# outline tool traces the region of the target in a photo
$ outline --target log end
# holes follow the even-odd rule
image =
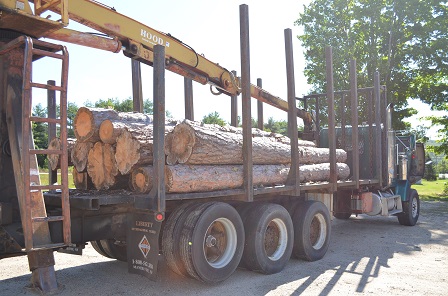
[[[191,155],[193,148],[195,144],[195,134],[194,130],[191,126],[184,122],[179,124],[166,136],[167,140],[165,146],[165,152],[167,156],[167,163],[171,165],[178,163],[184,163],[188,160]]]
[[[80,107],[74,119],[74,131],[75,135],[79,142],[80,141],[84,141],[88,139],[92,136],[95,129],[95,127],[94,118],[92,113],[88,108],[84,107]]]
[[[140,142],[132,137],[131,133],[127,131],[123,131],[117,139],[116,149],[115,156],[115,160],[117,164],[117,167],[121,174],[125,175],[129,173],[134,165],[139,161],[140,157]]]
[[[131,176],[131,187],[133,191],[140,193],[146,193],[150,192],[153,186],[152,174],[152,170],[148,168],[144,168],[142,167],[143,168],[138,168],[132,171]]]
[[[59,166],[59,162],[60,158],[58,154],[48,154],[47,158],[50,167],[52,171],[56,170]],[[50,142],[48,146],[48,149],[51,150],[60,150],[61,148],[61,142],[59,138],[53,138]]]
[[[106,119],[100,124],[99,131],[99,136],[101,140],[103,143],[112,144],[115,142],[115,138],[113,137],[114,131],[114,127],[112,121],[108,119]]]

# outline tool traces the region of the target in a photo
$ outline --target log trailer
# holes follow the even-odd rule
[[[190,47],[171,35],[160,32],[118,13],[112,8],[92,0],[60,0],[56,1],[0,0],[0,259],[27,254],[33,286],[45,292],[55,292],[58,288],[54,267],[54,250],[80,255],[88,241],[102,255],[128,262],[129,271],[156,278],[159,255],[163,254],[168,265],[175,272],[209,283],[221,282],[230,276],[239,265],[266,274],[280,272],[291,256],[312,261],[321,259],[327,251],[331,232],[331,212],[336,218],[347,219],[353,214],[396,215],[400,224],[415,225],[419,216],[419,196],[410,184],[422,177],[424,168],[424,148],[411,136],[398,135],[391,128],[392,107],[386,105],[386,91],[376,73],[373,87],[358,90],[356,79],[356,62],[352,60],[350,68],[350,90],[334,92],[331,48],[327,48],[327,93],[295,98],[291,29],[285,29],[288,100],[283,100],[250,83],[248,6],[240,5],[241,45],[241,77],[199,55]],[[154,186],[149,194],[131,194],[127,192],[98,192],[90,194],[73,194],[68,188],[67,139],[67,118],[68,54],[67,47],[40,40],[44,37],[125,54],[133,62],[134,110],[142,112],[140,62],[154,66]],[[164,75],[166,69],[184,76],[186,89],[191,89],[191,81],[210,85],[216,92],[232,96],[232,123],[236,126],[236,100],[240,93],[242,102],[243,160],[244,183],[241,188],[197,193],[165,193],[165,156],[163,147],[165,118]],[[254,189],[252,169],[251,98],[288,112],[288,130],[291,146],[291,167],[286,184]],[[305,129],[300,136],[330,150],[330,181],[311,183],[299,183],[297,117],[303,119]],[[47,89],[49,94],[58,92],[60,116],[54,114],[44,118],[31,115],[32,89]],[[62,65],[61,76],[57,84],[34,82],[31,77],[33,62],[39,59],[59,59]],[[61,150],[38,149],[34,147],[31,122],[46,122],[54,135],[57,125],[61,142]],[[41,184],[36,158],[36,154],[59,154],[61,159],[60,182],[50,178],[50,184]],[[347,150],[351,174],[349,180],[337,180],[335,155],[337,147]],[[106,35],[94,35],[66,29],[70,19],[90,27]],[[186,91],[185,118],[193,118],[191,92]],[[363,109],[367,115],[366,123],[359,124],[358,110]],[[56,22],[44,16],[49,10],[61,17]],[[302,101],[304,110],[296,108],[298,100]],[[305,110],[312,105],[313,115]],[[329,109],[321,108],[325,101]],[[339,100],[337,111],[334,100]]]

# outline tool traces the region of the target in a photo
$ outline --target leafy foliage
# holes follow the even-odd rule
[[[36,149],[48,149],[48,126],[46,123],[38,122],[32,122],[32,128],[33,132],[34,142]],[[45,108],[39,103],[33,107],[32,116],[45,117],[47,116],[47,109]],[[38,154],[37,156],[38,166],[42,168],[47,167],[46,160],[46,155]]]
[[[226,122],[222,119],[217,111],[210,113],[202,118],[202,123],[207,124],[217,124],[221,126],[225,126],[226,124]]]
[[[417,111],[407,107],[407,99],[416,98],[428,103],[435,109],[447,109],[444,105],[447,100],[448,88],[448,56],[446,52],[448,45],[448,7],[446,1],[434,0],[425,1],[415,0],[314,0],[305,8],[296,23],[304,28],[304,34],[298,37],[306,49],[305,55],[307,63],[305,71],[308,81],[316,92],[324,92],[326,87],[325,70],[325,45],[333,46],[334,72],[334,85],[337,90],[348,89],[349,60],[356,57],[358,73],[358,87],[373,86],[374,71],[379,71],[382,84],[387,86],[388,103],[394,103],[396,110],[393,125],[395,129],[406,129],[410,126],[401,120]],[[360,102],[361,112],[364,104]]]
[[[437,180],[436,172],[435,171],[434,164],[433,162],[429,162],[426,164],[425,171],[423,178],[428,181],[432,181]],[[426,154],[425,158],[428,160],[430,160],[430,158],[428,154]]]

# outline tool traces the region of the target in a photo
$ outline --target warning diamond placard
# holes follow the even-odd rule
[[[150,246],[149,242],[145,235],[144,235],[142,239],[139,244],[139,247],[141,251],[145,258],[146,258],[149,252],[151,247]]]

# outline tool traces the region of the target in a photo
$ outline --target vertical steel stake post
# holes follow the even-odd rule
[[[165,47],[161,45],[154,45],[154,59],[153,68],[154,74],[153,81],[154,119],[154,165],[154,186],[150,193],[150,195],[156,203],[151,209],[160,212],[165,212],[165,176],[164,172],[165,162],[164,144],[165,132]]]
[[[185,119],[189,120],[194,121],[194,115],[193,96],[193,86],[192,81],[190,78],[184,77],[184,86],[185,106]]]
[[[238,125],[238,108],[237,99],[237,95],[232,95],[231,98],[231,125],[235,127],[239,126]],[[236,79],[237,73],[236,71],[232,71],[232,73]]]
[[[132,59],[131,58],[132,78],[133,100],[133,111],[143,113],[143,95],[142,91],[141,72],[141,65],[139,61]]]
[[[48,114],[48,118],[56,118],[56,91],[54,90],[48,89],[47,92],[47,102]],[[54,123],[48,123],[48,145],[50,144],[51,140],[55,138],[56,136],[56,124]],[[57,170],[54,171],[49,168],[49,185],[53,184],[57,182]],[[47,83],[49,85],[55,86],[55,81],[53,80],[48,80]]]
[[[295,88],[294,65],[293,55],[292,34],[291,29],[284,29],[286,65],[287,79],[288,112],[288,134],[291,140],[291,166],[288,178],[288,185],[294,185],[294,196],[300,196],[300,182],[299,169],[298,136],[296,103]]]
[[[243,163],[244,185],[247,202],[253,201],[253,171],[252,148],[252,131],[251,116],[250,69],[250,58],[249,35],[249,23],[248,6],[244,4],[240,6],[240,31],[241,53],[241,58],[242,102],[242,115],[243,137]]]
[[[375,177],[379,180],[379,186],[382,187],[382,160],[383,162],[382,155],[382,139],[381,116],[381,101],[380,78],[379,73],[377,70],[374,75],[374,88],[373,90],[375,102],[374,101],[375,107],[375,114],[376,136],[375,146],[376,154],[376,160],[375,158],[377,172]]]
[[[356,65],[356,61],[354,58],[350,63],[350,86],[351,108],[351,114],[352,136],[352,166],[353,176],[352,178],[355,183],[355,189],[358,190],[359,188],[359,174],[360,170],[359,165],[359,144],[358,137],[359,133],[358,112],[358,93],[357,82]]]
[[[332,186],[331,190],[334,192],[337,188],[337,181],[336,158],[336,144],[335,121],[334,91],[333,70],[333,65],[332,48],[328,46],[326,48],[326,73],[327,87],[326,87],[328,103],[328,126],[330,163],[330,182]]]
[[[257,117],[258,115],[257,121],[258,129],[263,130],[264,121],[263,114],[263,102],[259,101],[257,101]],[[261,88],[262,88],[262,80],[263,79],[259,78],[257,80],[257,86]]]

